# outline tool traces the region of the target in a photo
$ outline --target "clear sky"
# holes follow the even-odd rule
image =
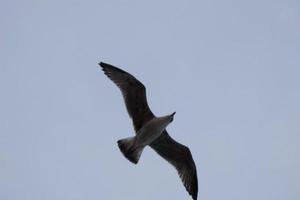
[[[300,194],[300,45],[300,0],[263,0],[241,1],[236,0],[166,1],[126,1],[106,0],[84,1],[30,0],[26,1],[2,0],[0,4],[0,196],[0,200],[142,200],[170,199],[175,200],[190,199],[174,169],[150,148],[145,149],[138,166],[128,162],[119,151],[116,141],[134,134],[131,122],[128,116],[119,90],[102,72],[96,63],[103,61],[120,67],[134,75],[146,85],[149,105],[157,116],[177,112],[174,122],[167,128],[171,136],[191,149],[198,170],[199,186],[199,200],[300,200]]]

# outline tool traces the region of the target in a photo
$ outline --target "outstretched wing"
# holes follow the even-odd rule
[[[146,95],[146,89],[144,85],[132,75],[118,68],[102,62],[98,64],[102,67],[104,72],[120,89],[122,93],[129,116],[132,118],[134,126],[136,132],[148,121],[154,117],[154,116],[149,107],[147,102]]]
[[[177,142],[170,137],[166,130],[160,135],[160,137],[155,140],[150,146],[161,156],[165,159],[176,168],[181,179],[185,187],[188,192],[193,198],[195,200],[197,199],[198,189],[198,184],[196,167],[189,148]]]

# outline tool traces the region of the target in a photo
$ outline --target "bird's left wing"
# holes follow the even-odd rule
[[[136,132],[148,121],[154,117],[154,116],[149,107],[147,102],[146,93],[146,89],[144,85],[132,75],[125,71],[109,64],[108,64],[102,62],[98,64],[102,67],[104,72],[120,89],[122,93],[129,116],[132,118],[134,126]]]
[[[198,184],[196,166],[193,159],[189,148],[177,142],[169,136],[169,135],[166,130],[154,141],[150,145],[157,153],[165,159],[176,168],[181,179],[185,187],[188,192],[193,198],[195,200],[197,199],[198,189]]]

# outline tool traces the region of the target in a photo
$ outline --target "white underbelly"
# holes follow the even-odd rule
[[[151,121],[145,124],[138,132],[136,137],[136,141],[138,146],[145,146],[150,144],[156,139],[160,136],[166,127],[166,125],[157,120],[151,120]]]

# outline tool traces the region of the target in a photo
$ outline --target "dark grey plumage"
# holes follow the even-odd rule
[[[104,72],[120,89],[122,93],[125,103],[128,112],[133,121],[133,123],[136,133],[142,128],[144,124],[155,117],[151,111],[148,105],[146,95],[146,89],[144,85],[138,80],[133,76],[127,72],[111,65],[102,62],[98,64],[102,67]],[[175,167],[186,189],[191,196],[195,200],[197,199],[198,189],[197,172],[196,167],[189,148],[177,142],[169,136],[169,135],[165,129],[162,134],[154,141],[150,145],[157,153]]]

